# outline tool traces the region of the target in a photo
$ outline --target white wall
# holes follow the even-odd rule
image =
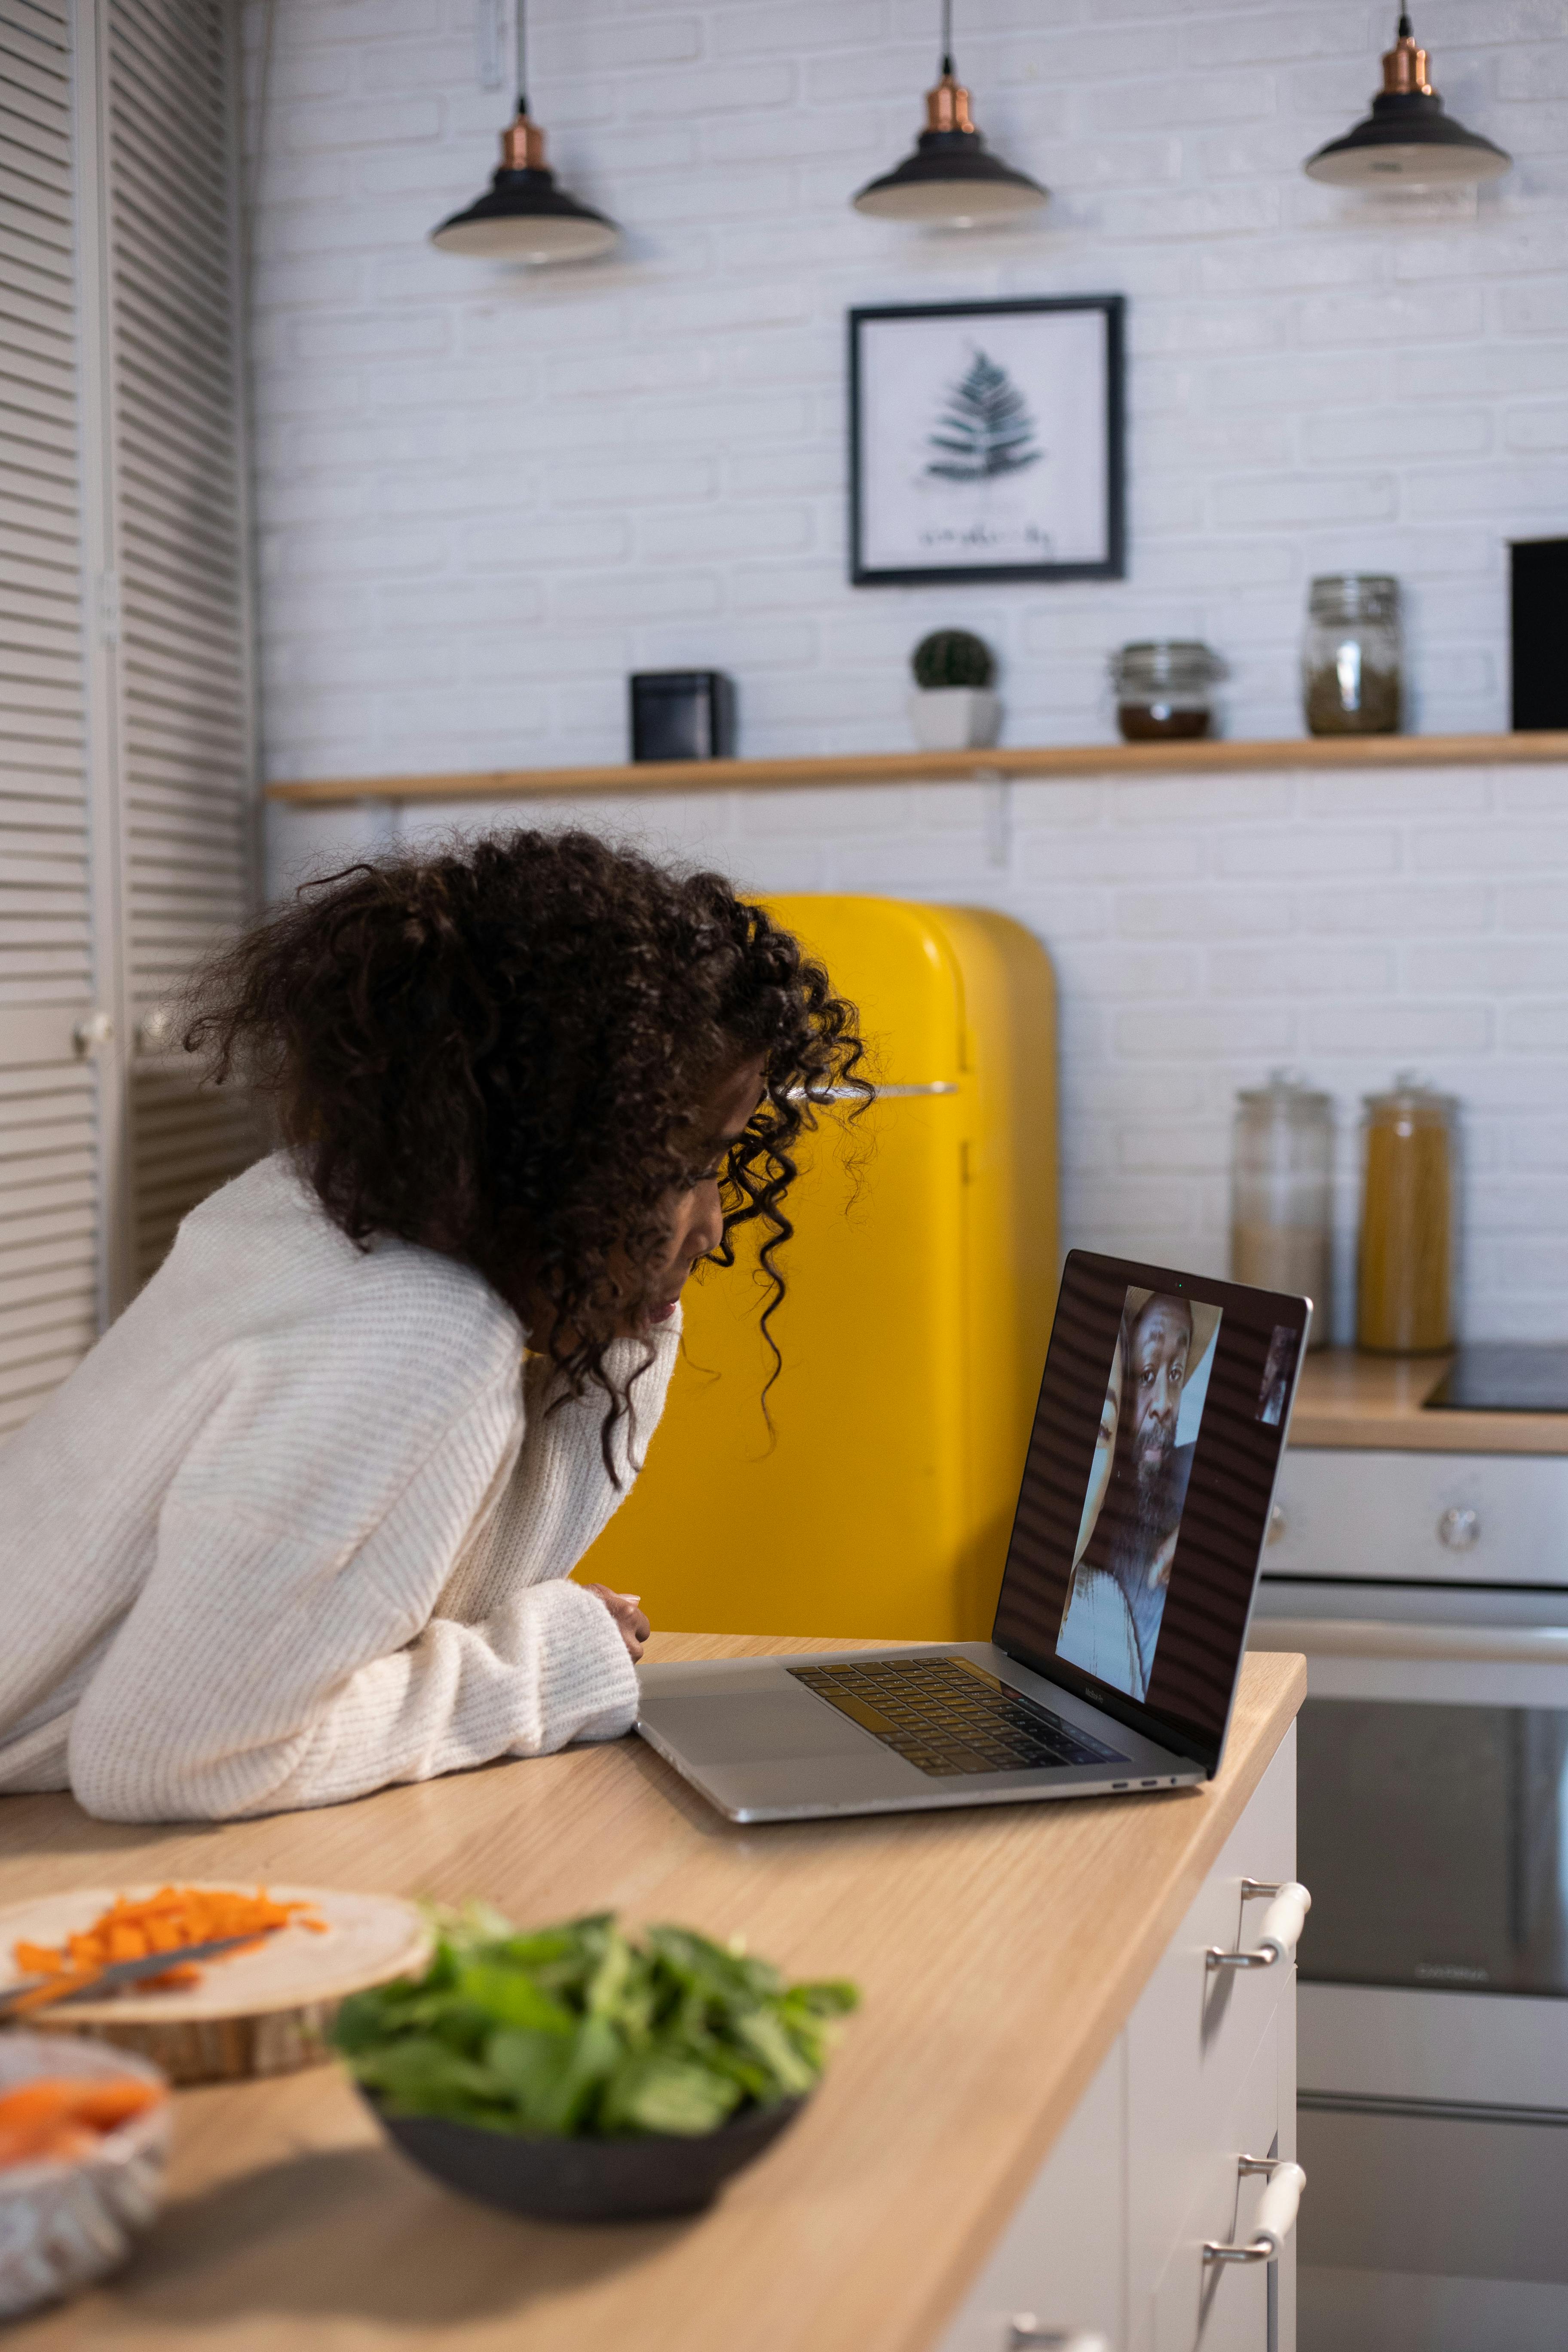
[[[909,235],[853,215],[847,194],[907,150],[932,68],[934,0],[534,0],[532,95],[564,182],[626,226],[623,256],[580,271],[524,275],[436,256],[425,235],[489,177],[507,93],[478,89],[472,0],[276,0],[267,111],[254,159],[257,394],[268,772],[276,777],[597,761],[623,755],[627,670],[694,662],[737,676],[745,751],[821,752],[900,745],[907,649],[939,620],[977,626],[1000,652],[1011,741],[1104,737],[1103,656],[1139,634],[1203,634],[1231,659],[1230,732],[1296,731],[1295,653],[1308,578],[1321,568],[1393,569],[1406,584],[1414,723],[1427,730],[1506,725],[1506,537],[1568,530],[1568,16],[1564,0],[1428,0],[1415,18],[1453,112],[1515,153],[1515,173],[1472,205],[1362,205],[1306,182],[1300,159],[1364,110],[1394,10],[1295,0],[960,0],[960,62],[992,143],[1057,192],[1042,226],[977,239]],[[1470,1156],[1469,1326],[1473,1331],[1568,1332],[1561,1056],[1568,1039],[1568,774],[1552,772],[1020,787],[1008,826],[983,791],[966,787],[586,806],[593,819],[718,857],[752,883],[983,898],[1019,913],[1051,946],[1061,971],[1069,1236],[1222,1263],[1227,1108],[1234,1087],[1292,1059],[1345,1100],[1413,1061],[1465,1097]],[[852,303],[1077,289],[1129,295],[1131,577],[1117,585],[852,591],[845,582],[843,313]],[[331,816],[279,835],[279,871],[353,829]],[[265,17],[250,0],[253,89]]]

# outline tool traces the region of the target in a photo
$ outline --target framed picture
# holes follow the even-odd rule
[[[1122,296],[1107,295],[854,310],[849,315],[851,579],[857,584],[971,581],[1112,579],[1124,575]]]

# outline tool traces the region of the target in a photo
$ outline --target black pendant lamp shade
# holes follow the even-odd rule
[[[476,257],[542,265],[585,261],[607,251],[618,241],[619,230],[607,217],[581,204],[557,186],[553,173],[546,167],[544,132],[529,118],[525,96],[519,94],[517,117],[501,134],[501,162],[487,192],[465,210],[447,218],[431,235],[431,243],[439,250]],[[517,0],[517,60],[520,92],[523,81],[524,50],[523,0]]]
[[[853,198],[854,208],[872,216],[915,224],[969,226],[1012,218],[1037,209],[1048,200],[1048,191],[989,152],[971,117],[969,90],[956,81],[951,51],[951,0],[944,0],[942,69],[937,85],[927,93],[928,123],[913,152],[893,171],[868,184]]]
[[[1489,140],[1460,126],[1444,112],[1443,101],[1428,82],[1428,53],[1416,46],[1408,13],[1400,15],[1394,47],[1384,55],[1384,88],[1373,100],[1372,113],[1343,137],[1322,147],[1303,166],[1309,177],[1331,184],[1369,189],[1400,183],[1412,187],[1474,185],[1500,176],[1511,168],[1511,158]]]

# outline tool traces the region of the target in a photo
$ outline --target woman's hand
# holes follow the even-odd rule
[[[637,1595],[618,1593],[601,1584],[592,1583],[584,1588],[599,1598],[615,1622],[634,1664],[640,1660],[651,1630],[648,1619],[639,1607]]]

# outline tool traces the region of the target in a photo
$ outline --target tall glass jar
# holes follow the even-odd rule
[[[1453,1269],[1455,1226],[1457,1102],[1404,1072],[1388,1092],[1364,1097],[1363,1197],[1358,1289],[1358,1345],[1365,1349],[1402,1354],[1438,1351],[1453,1345]]]
[[[1239,1092],[1234,1123],[1230,1271],[1235,1281],[1311,1297],[1315,1307],[1310,1346],[1325,1345],[1331,1333],[1331,1187],[1334,1127],[1331,1097],[1303,1085],[1287,1071],[1276,1070],[1264,1088]]]
[[[1397,732],[1402,722],[1403,660],[1398,583],[1392,576],[1347,573],[1321,576],[1310,583],[1308,623],[1302,654],[1304,712],[1309,733],[1318,736]]]

